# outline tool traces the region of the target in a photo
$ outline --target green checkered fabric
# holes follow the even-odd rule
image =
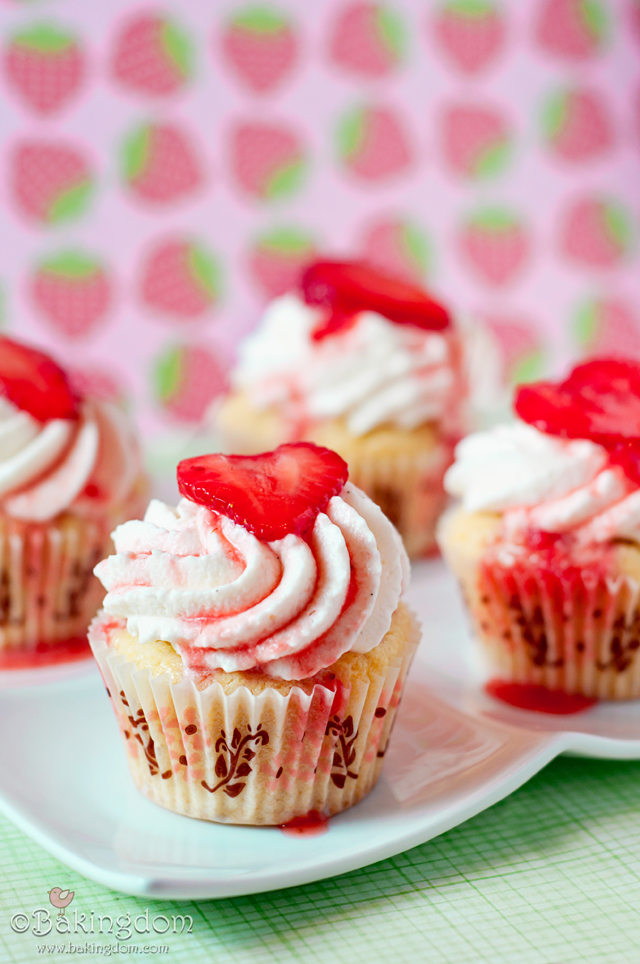
[[[9,925],[13,914],[48,906],[48,891],[55,886],[76,891],[73,908],[113,916],[142,914],[149,906],[151,915],[191,914],[192,934],[138,935],[120,943],[169,947],[165,954],[147,953],[144,957],[188,964],[284,964],[291,961],[306,964],[410,964],[640,964],[640,764],[560,758],[514,795],[463,825],[430,842],[365,869],[303,887],[229,900],[196,902],[154,901],[112,893],[66,869],[2,818],[0,828],[0,961],[5,962],[62,961],[72,955],[58,953],[52,945],[67,947],[68,938],[15,933]],[[112,937],[73,937],[72,942],[116,943]],[[105,960],[104,953],[83,953],[82,960]]]

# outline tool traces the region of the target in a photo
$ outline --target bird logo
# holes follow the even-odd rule
[[[50,903],[56,908],[58,908],[58,917],[65,916],[65,909],[73,900],[75,892],[63,889],[59,887],[54,887],[48,892]]]

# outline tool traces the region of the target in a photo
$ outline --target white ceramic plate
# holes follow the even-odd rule
[[[369,797],[351,810],[331,820],[328,832],[320,837],[291,837],[274,828],[250,828],[208,824],[165,811],[138,795],[129,777],[116,722],[97,671],[88,676],[0,692],[0,731],[12,737],[0,742],[0,808],[11,820],[56,857],[84,875],[114,889],[132,894],[177,898],[220,898],[301,884],[364,866],[430,839],[465,820],[512,792],[558,754],[566,751],[600,757],[640,760],[640,703],[601,705],[567,718],[517,710],[489,699],[483,692],[453,580],[438,560],[415,566],[410,601],[425,623],[424,639],[411,672],[380,781]]]

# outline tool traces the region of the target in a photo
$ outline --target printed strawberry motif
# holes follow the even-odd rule
[[[178,488],[184,497],[214,510],[245,527],[260,539],[269,542],[283,538],[291,532],[301,536],[312,527],[319,513],[325,510],[331,498],[341,492],[348,478],[347,464],[337,453],[309,442],[283,444],[271,452],[250,456],[211,454],[183,460],[177,467]]]
[[[608,29],[607,17],[604,6],[597,0],[545,0],[541,5],[536,32],[538,42],[543,49],[550,54],[574,61],[581,61],[594,55],[604,46]]]
[[[464,73],[472,74],[482,70],[495,60],[504,43],[506,31],[504,21],[495,4],[486,0],[450,0],[441,7],[435,18],[435,35],[444,52],[457,68]]]
[[[124,144],[123,159],[123,176],[134,195],[145,202],[160,204],[173,202],[191,194],[201,186],[203,177],[199,161],[188,137],[176,126],[158,123],[146,125],[133,132]]]
[[[226,25],[222,39],[222,49],[227,61],[234,70],[239,79],[251,90],[256,93],[268,92],[280,84],[291,71],[297,58],[297,39],[290,23],[279,13],[267,7],[257,6],[247,8],[234,16]]]
[[[384,218],[374,223],[366,230],[360,248],[363,258],[370,263],[390,273],[411,281],[420,282],[426,274],[429,262],[429,247],[424,234],[417,226],[399,218]]]
[[[92,177],[88,164],[78,149],[67,145],[35,141],[21,143],[14,151],[12,161],[12,188],[14,197],[21,211],[28,217],[44,223],[55,224],[79,216],[87,205],[92,189]]]
[[[405,47],[405,37],[403,24],[394,10],[377,3],[357,2],[348,5],[340,13],[334,27],[330,42],[330,57],[335,64],[352,73],[365,77],[381,77],[393,71],[402,60]]]
[[[77,419],[79,415],[79,399],[72,390],[66,374],[48,354],[5,336],[0,336],[0,393],[20,409],[27,412],[38,421],[45,423],[52,419]]]
[[[75,94],[83,81],[85,68],[84,61],[79,45],[72,35],[48,24],[37,24],[18,33],[11,39],[4,57],[5,74],[10,84],[26,104],[38,113],[44,115],[51,114],[61,109]]]
[[[520,272],[529,255],[529,241],[523,225],[519,218],[509,212],[499,209],[485,209],[470,218],[463,227],[460,237],[460,248],[465,258],[485,281],[496,286],[508,283]]]
[[[579,307],[574,320],[573,331],[576,342],[584,354],[605,356],[640,356],[640,318],[631,305],[616,297],[594,298]]]
[[[72,338],[86,337],[95,331],[106,315],[111,299],[111,285],[103,265],[96,260],[76,251],[65,251],[43,262],[38,266],[31,280],[31,294],[36,305],[56,332]]]
[[[618,202],[602,198],[584,198],[573,203],[566,212],[561,230],[561,249],[568,259],[586,267],[599,268],[610,268],[620,263],[629,252],[633,239],[633,232],[629,215],[626,209]]]
[[[632,31],[637,41],[640,43],[640,0],[629,0],[628,5],[628,21]]]
[[[508,159],[510,144],[510,137],[507,122],[501,113],[492,108],[481,107],[469,105],[455,105],[445,110],[442,123],[442,136],[444,156],[448,165],[455,173],[467,177],[482,177],[495,175],[503,169]]]
[[[272,200],[292,193],[299,187],[306,165],[303,148],[296,134],[284,126],[255,122],[239,124],[232,135],[231,151],[232,171],[237,182],[243,190],[254,197],[265,200]]]
[[[567,161],[586,161],[604,154],[611,148],[613,141],[613,133],[610,119],[606,106],[597,92],[583,89],[556,92],[547,102],[543,116],[544,132],[549,145],[555,154]]]
[[[207,312],[218,300],[220,288],[220,276],[218,267],[208,250],[201,245],[187,239],[170,239],[159,244],[152,250],[143,270],[141,289],[142,300],[150,308],[178,320],[198,318]]]
[[[539,378],[544,367],[545,357],[539,335],[534,326],[518,319],[489,316],[484,319],[484,323],[494,337],[499,347],[502,359],[505,382],[510,385],[521,384]]]
[[[348,112],[343,118],[338,131],[338,148],[341,159],[351,172],[367,181],[381,181],[404,172],[410,167],[413,160],[413,152],[403,125],[399,117],[390,109],[383,107],[363,107]]]
[[[209,348],[201,345],[172,346],[157,359],[154,371],[156,395],[165,412],[173,418],[182,422],[199,422],[213,399],[223,393],[227,386],[224,370],[220,362]]]
[[[190,41],[183,31],[171,20],[157,13],[151,12],[138,15],[127,23],[116,40],[112,64],[113,77],[123,85],[134,92],[154,96],[163,96],[171,94],[183,87],[190,77],[192,66],[192,53]]]
[[[258,238],[249,253],[249,268],[252,278],[263,293],[269,298],[277,297],[296,287],[302,269],[313,257],[316,249],[313,240],[305,233],[295,228],[284,227],[273,230]]]

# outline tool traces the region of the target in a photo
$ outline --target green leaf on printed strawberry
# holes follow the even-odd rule
[[[233,18],[233,25],[246,31],[260,35],[274,34],[287,27],[286,21],[275,11],[267,7],[254,6],[247,9]]]
[[[101,270],[99,263],[95,260],[77,251],[68,250],[42,262],[40,266],[41,271],[69,280],[82,280],[92,277]]]
[[[221,284],[221,277],[219,269],[216,263],[209,253],[201,246],[191,244],[188,249],[187,256],[187,263],[192,276],[211,301],[216,300],[219,296]]]
[[[47,214],[47,219],[50,223],[55,224],[77,217],[83,212],[90,198],[93,187],[91,181],[87,180],[64,191],[51,201]]]
[[[144,125],[135,130],[124,142],[122,157],[123,161],[123,171],[126,181],[133,181],[146,170],[151,153],[152,125]]]
[[[192,50],[189,37],[171,21],[164,21],[161,25],[160,35],[162,47],[175,68],[184,79],[188,78],[192,71]]]
[[[302,158],[298,158],[283,166],[271,175],[266,186],[265,197],[269,199],[276,199],[290,194],[299,188],[305,172],[306,164]]]
[[[12,39],[12,43],[33,52],[46,55],[58,55],[65,52],[74,46],[74,39],[69,34],[50,24],[38,24],[16,34]]]
[[[404,54],[406,43],[406,37],[403,23],[395,11],[385,7],[378,7],[375,11],[375,18],[378,34],[394,60],[397,61],[401,59]]]

